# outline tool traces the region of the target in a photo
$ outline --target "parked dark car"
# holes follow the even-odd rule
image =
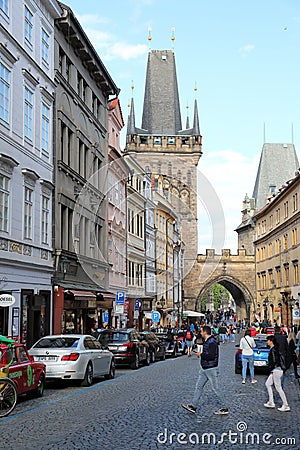
[[[262,334],[254,336],[254,339],[256,346],[253,350],[254,352],[254,368],[255,370],[259,369],[263,370],[267,370],[268,366],[268,355],[270,350],[267,346],[267,336]],[[235,356],[235,373],[237,374],[242,372],[242,350],[238,349]],[[239,347],[238,343],[235,347]]]
[[[165,356],[176,357],[180,355],[182,354],[179,350],[179,345],[181,345],[177,340],[177,336],[173,333],[156,333],[156,335],[163,343],[165,347]]]
[[[124,365],[128,365],[133,369],[137,369],[141,363],[148,366],[150,363],[150,357],[149,346],[145,339],[143,339],[139,332],[135,329],[121,329],[113,330],[107,329],[109,330],[101,330],[99,333],[98,339],[102,346],[109,349],[113,353],[115,360],[116,366]]]
[[[150,359],[152,363],[158,360],[165,360],[166,354],[165,346],[162,340],[158,338],[156,334],[152,332],[145,331],[141,333],[141,335],[148,344],[149,346]]]

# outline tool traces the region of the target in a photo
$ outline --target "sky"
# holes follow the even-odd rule
[[[149,50],[174,49],[183,127],[188,113],[192,119],[194,98],[197,99],[202,138],[203,154],[199,162],[200,179],[214,191],[218,207],[223,209],[225,228],[223,242],[217,244],[222,248],[231,249],[231,254],[236,254],[238,245],[235,229],[241,222],[242,203],[246,193],[252,196],[261,150],[264,143],[294,143],[299,157],[300,127],[300,0],[167,0],[116,0],[109,2],[102,0],[67,0],[63,2],[70,6],[110,74],[121,91],[119,96],[125,122],[125,127],[122,136],[122,148],[124,148],[130,97],[134,97],[137,128],[141,126],[147,58]],[[209,199],[201,193],[201,182],[198,195],[199,254],[213,246],[214,214],[210,213]],[[150,32],[152,40],[147,40]],[[173,33],[175,41],[170,41]]]

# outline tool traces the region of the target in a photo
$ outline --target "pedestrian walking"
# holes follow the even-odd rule
[[[241,338],[240,345],[239,347],[242,351],[242,384],[246,384],[247,369],[249,364],[250,375],[252,384],[256,383],[257,381],[254,377],[254,353],[253,349],[256,345],[254,340],[251,336],[251,332],[249,329],[245,331],[245,334],[243,338]]]
[[[219,382],[218,377],[219,373],[218,369],[219,357],[219,349],[218,344],[215,339],[211,334],[211,328],[205,324],[202,329],[201,333],[204,340],[202,353],[196,352],[197,356],[201,356],[200,363],[199,377],[195,389],[192,401],[190,404],[182,404],[181,406],[188,411],[192,413],[196,413],[197,407],[200,401],[204,386],[209,382],[211,389],[215,393],[220,408],[214,414],[224,415],[229,413],[228,409],[224,404],[224,400],[219,389]]]
[[[191,357],[191,355],[193,344],[194,335],[192,331],[191,332],[190,327],[188,327],[186,332],[185,335],[185,340],[187,348],[187,356],[190,357]]]
[[[226,325],[224,321],[219,327],[218,332],[219,338],[221,343],[222,341],[225,345],[226,339],[226,338],[228,330]]]
[[[272,387],[274,383],[275,388],[279,395],[282,401],[282,406],[278,408],[279,411],[284,412],[290,411],[290,408],[288,404],[287,399],[282,387],[281,380],[283,374],[283,370],[285,369],[283,357],[280,353],[278,343],[274,335],[267,336],[267,345],[271,348],[268,357],[268,364],[270,371],[270,375],[266,381],[265,385],[267,389],[269,398],[267,403],[263,404],[267,408],[275,408],[273,392]]]

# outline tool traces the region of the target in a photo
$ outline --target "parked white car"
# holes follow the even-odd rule
[[[51,335],[43,337],[34,344],[29,350],[30,355],[36,360],[46,364],[46,380],[81,380],[81,386],[90,386],[95,378],[103,376],[107,379],[115,378],[115,362],[113,354],[107,349],[103,349],[99,341],[95,338],[89,335],[73,334],[67,334],[63,335]]]

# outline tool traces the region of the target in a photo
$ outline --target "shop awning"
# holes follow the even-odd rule
[[[199,312],[188,310],[184,310],[182,314],[187,316],[188,317],[205,317],[205,314]]]
[[[77,300],[96,300],[96,293],[94,292],[88,291],[70,290],[66,290],[65,293],[70,293],[74,295],[76,301]]]

